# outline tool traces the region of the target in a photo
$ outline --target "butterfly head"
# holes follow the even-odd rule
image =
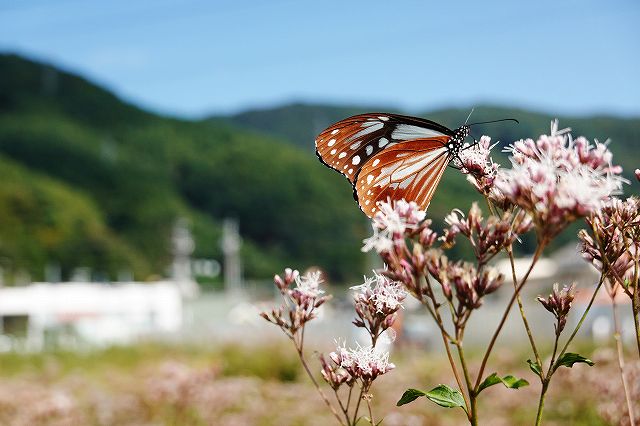
[[[453,135],[448,143],[448,148],[451,156],[457,156],[463,144],[465,139],[469,136],[470,132],[470,126],[464,125],[454,131]]]

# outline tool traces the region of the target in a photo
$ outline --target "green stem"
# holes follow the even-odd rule
[[[638,351],[638,355],[640,358],[640,298],[638,294],[639,289],[637,285],[634,291],[634,298],[632,302],[632,307],[634,322],[635,327],[636,341]]]
[[[522,301],[519,292],[516,298],[519,308],[520,315],[522,319],[534,356],[538,365],[542,365],[542,363],[530,326],[526,317]],[[515,263],[513,254],[511,246],[507,250],[511,266],[514,291],[518,286],[517,279],[515,268]]]
[[[538,426],[541,424],[544,407],[545,398],[548,388],[549,383],[545,380],[543,380],[542,386],[537,412],[535,425]]]
[[[362,384],[360,390],[360,392],[354,414],[353,419],[352,425],[356,425],[358,417],[358,414],[360,406],[361,401],[362,401],[365,390],[364,388],[364,384]]]
[[[604,282],[604,275],[601,275],[598,283],[587,306],[574,330],[560,352],[558,359],[561,359],[570,344],[580,329],[589,311],[592,306],[597,295]],[[558,365],[554,365],[553,370],[554,371],[560,366]]]
[[[482,361],[475,385],[474,390],[478,389],[483,377],[483,373],[486,367],[487,362],[497,339],[508,317],[511,308],[516,299],[527,280],[533,268],[539,259],[544,248],[544,242],[541,242],[536,249],[532,262],[520,283],[515,290],[504,312],[499,324],[494,333],[489,344]]]
[[[640,291],[640,265],[637,259],[634,266],[633,286],[632,310],[634,321],[637,348],[638,350],[638,355],[640,358]]]
[[[429,298],[433,304],[433,309],[430,308],[429,301],[422,302],[428,309],[440,329],[443,342],[453,374],[464,399],[467,414],[470,415],[471,408],[469,400],[463,389],[462,382],[458,369],[451,353],[451,350],[449,346],[449,341],[457,345],[457,341],[454,341],[446,331],[444,327],[444,324],[437,308],[437,302],[429,279],[426,278],[427,285],[425,289]]]
[[[296,345],[296,348],[301,362],[307,374],[311,380],[317,391],[320,395],[324,402],[333,414],[336,419],[340,425],[344,425],[341,418],[336,410],[320,387],[318,383],[315,378],[311,372],[305,359],[301,342],[300,346]]]
[[[630,398],[628,387],[624,370],[625,366],[623,350],[620,333],[620,327],[617,310],[617,305],[615,301],[615,291],[612,296],[612,308],[614,320],[614,337],[616,344],[618,362],[623,389],[627,406],[627,408],[631,426],[635,426],[635,422],[633,408],[633,404]]]
[[[470,408],[468,414],[469,420],[471,425],[477,425],[477,420],[476,398],[477,396],[475,391],[474,391],[471,378],[464,354],[464,351],[462,346],[462,342],[458,339],[456,346],[461,365],[463,370],[466,386],[467,393],[469,394]]]

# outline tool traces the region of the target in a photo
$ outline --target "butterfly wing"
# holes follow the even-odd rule
[[[454,133],[449,129],[430,120],[401,115],[384,113],[368,113],[354,116],[340,121],[325,129],[316,139],[316,154],[322,163],[342,174],[352,183],[361,168],[375,156],[382,151],[401,143],[417,139],[445,137],[451,137]]]
[[[430,138],[419,139],[397,144],[380,151],[368,160],[361,168],[354,183],[354,196],[363,212],[371,218],[375,213],[378,202],[382,201],[403,199],[416,202],[422,211],[427,208],[434,194],[436,188],[450,160],[449,151],[447,144],[450,139],[449,135]]]

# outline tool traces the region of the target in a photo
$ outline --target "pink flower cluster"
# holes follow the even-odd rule
[[[322,372],[323,378],[335,389],[345,382],[350,386],[358,379],[363,382],[363,386],[366,390],[377,377],[386,373],[395,368],[394,364],[389,362],[389,353],[378,350],[372,346],[358,346],[354,349],[348,348],[343,344],[339,344],[334,352],[329,353],[329,357],[333,363],[332,366],[323,359],[322,360],[323,367]]]
[[[490,156],[491,148],[491,138],[487,136],[482,136],[476,145],[464,147],[459,153],[459,157],[461,161],[462,173],[467,174],[467,179],[478,191],[484,195],[489,195],[493,187],[493,183],[497,174],[499,166],[496,162],[495,164]]]
[[[501,218],[492,215],[485,222],[481,211],[476,202],[474,202],[466,217],[463,212],[457,209],[452,211],[444,220],[449,227],[445,229],[444,234],[441,238],[447,248],[454,244],[456,236],[461,234],[470,241],[480,265],[484,264],[506,247],[510,246],[519,236],[529,231],[533,225],[531,218],[527,212],[521,210],[516,213],[505,212]]]
[[[391,201],[379,203],[378,210],[372,220],[373,236],[364,240],[364,244],[362,251],[367,252],[373,249],[379,253],[392,250],[394,243],[405,238],[405,234],[411,234],[420,229],[420,224],[426,216],[426,212],[419,209],[418,205],[414,202],[407,202],[403,199],[398,201]]]
[[[324,291],[318,287],[322,282],[319,271],[309,273],[304,276],[300,276],[299,271],[288,268],[285,270],[284,277],[277,275],[274,276],[274,282],[285,301],[284,305],[273,309],[269,312],[261,312],[260,316],[266,320],[278,326],[288,335],[292,337],[308,322],[317,317],[317,309],[328,300],[331,296],[323,296]],[[291,286],[295,283],[295,287]]]
[[[626,200],[614,199],[605,204],[603,208],[587,218],[587,222],[590,226],[591,234],[584,229],[579,232],[583,257],[603,273],[612,287],[618,284],[622,285],[626,292],[630,292],[633,287],[628,284],[638,279],[640,264],[640,199],[631,197]]]
[[[491,215],[486,220],[478,206],[474,203],[466,216],[460,211],[453,211],[446,219],[447,226],[439,240],[443,243],[442,248],[447,249],[452,247],[457,236],[462,235],[470,242],[477,260],[477,265],[465,262],[450,262],[442,250],[431,248],[438,240],[438,234],[430,229],[431,222],[426,220],[405,229],[405,233],[396,235],[392,241],[390,250],[385,250],[380,253],[388,268],[382,274],[403,283],[409,293],[413,294],[417,299],[423,301],[425,296],[431,297],[428,287],[424,285],[424,279],[430,275],[439,283],[446,298],[453,304],[458,304],[456,315],[462,318],[471,310],[476,309],[482,304],[482,298],[496,290],[504,282],[504,277],[487,264],[496,254],[513,243],[519,235],[528,231],[532,226],[532,221],[526,211],[507,212],[501,217]],[[399,217],[397,207],[388,203],[382,203],[381,212],[392,212],[392,217]],[[380,213],[376,223],[386,223],[386,218]],[[361,318],[357,325],[361,325],[366,322]],[[362,313],[367,311],[362,307]]]
[[[441,286],[445,297],[452,303],[454,294],[458,302],[456,316],[462,318],[470,311],[481,306],[483,297],[497,290],[504,283],[504,276],[491,266],[484,266],[479,270],[471,263],[461,261],[451,262],[438,249],[432,249],[427,252],[426,259],[426,267],[430,274]]]
[[[407,294],[401,283],[393,281],[387,277],[376,273],[373,278],[366,278],[363,284],[350,288],[355,291],[354,295],[355,309],[357,317],[353,322],[357,327],[365,328],[370,334],[375,347],[375,342],[382,333],[393,325],[397,317],[397,311],[402,308],[402,303]]]
[[[555,326],[556,334],[558,337],[566,325],[567,316],[571,308],[571,306],[575,296],[575,283],[570,286],[564,286],[560,290],[558,283],[555,283],[551,294],[546,299],[539,295],[537,299],[544,307],[548,311],[552,313],[556,318],[557,322]]]
[[[620,167],[611,165],[612,155],[605,144],[597,142],[593,146],[583,137],[573,140],[568,133],[569,129],[558,130],[558,123],[554,120],[551,127],[551,135],[542,135],[535,141],[531,139],[521,140],[513,144],[507,149],[511,154],[512,169],[500,169],[495,176],[492,198],[500,205],[509,204],[518,206],[530,213],[541,233],[541,237],[551,239],[577,218],[584,217],[599,209],[611,196],[619,193],[624,179],[619,176],[622,171]]]

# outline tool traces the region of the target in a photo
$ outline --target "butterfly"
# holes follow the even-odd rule
[[[377,209],[377,204],[382,201],[403,199],[415,202],[422,210],[426,210],[447,167],[453,161],[455,166],[460,167],[458,157],[464,142],[470,132],[470,125],[464,125],[454,130],[427,119],[387,113],[368,113],[350,117],[333,124],[322,132],[315,140],[316,154],[322,163],[344,175],[353,186],[354,197],[362,211],[369,217],[373,217]]]

